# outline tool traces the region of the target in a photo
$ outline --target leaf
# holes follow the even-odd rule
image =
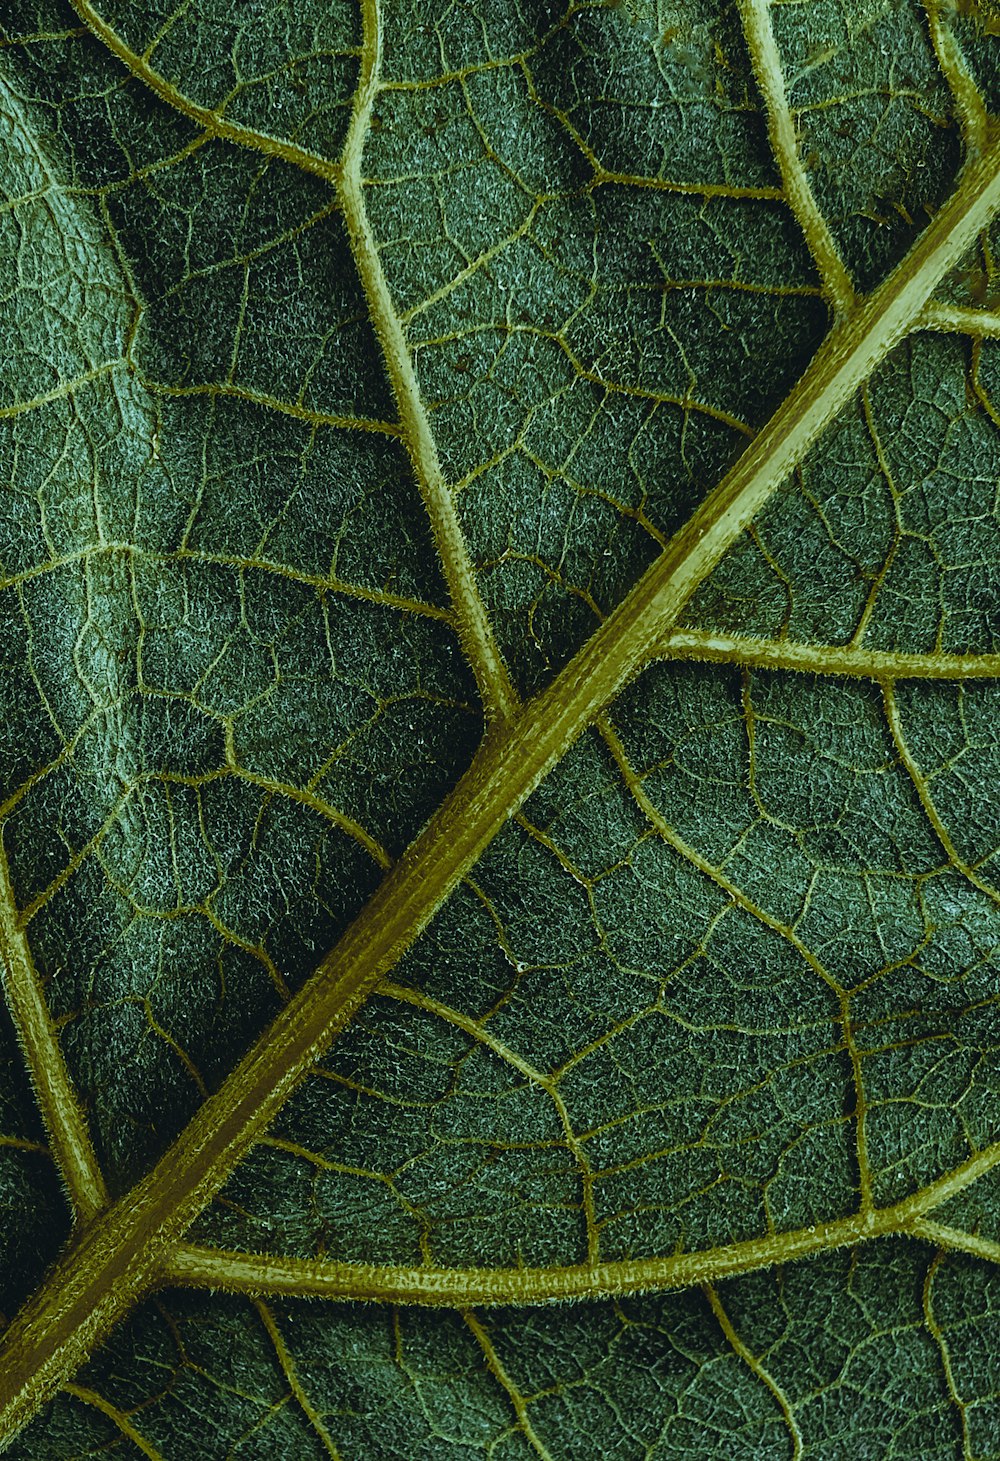
[[[2,679],[0,933],[10,1025],[0,1027],[0,1304],[4,1317],[0,1441],[14,1457],[660,1457],[986,1457],[996,1454],[1000,1132],[997,1119],[999,435],[994,216],[1000,208],[1000,71],[983,7],[537,3],[138,7],[123,0],[12,0],[0,28],[3,152],[0,251],[9,348],[0,361]]]

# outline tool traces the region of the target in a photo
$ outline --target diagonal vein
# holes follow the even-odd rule
[[[89,1134],[86,1119],[64,1061],[63,1055],[14,899],[5,851],[0,845],[0,961],[3,965],[5,997],[23,1052],[56,1164],[67,1190],[77,1219],[86,1222],[108,1205],[108,1194]]]
[[[145,59],[131,50],[88,0],[69,0],[88,31],[103,43],[142,84],[201,128],[211,137],[253,149],[271,157],[280,158],[331,183],[336,173],[336,164],[298,145],[228,120],[222,112],[201,106],[183,93]]]
[[[163,1457],[139,1431],[132,1422],[129,1415],[106,1399],[103,1395],[89,1388],[71,1384],[64,1387],[65,1392],[77,1400],[96,1409],[106,1416],[128,1441],[150,1461],[164,1461]]]
[[[486,1329],[474,1313],[467,1311],[461,1316],[481,1349],[488,1370],[508,1396],[515,1414],[518,1428],[541,1461],[553,1461],[551,1454],[535,1431],[528,1413],[527,1403],[499,1356]]]
[[[317,1436],[331,1461],[341,1461],[340,1454],[319,1413],[312,1404],[297,1374],[293,1360],[279,1328],[268,1307],[258,1299],[254,1299],[255,1308],[274,1349],[277,1360],[289,1386],[290,1392]]]
[[[939,0],[922,0],[931,40],[940,69],[952,94],[965,146],[971,153],[983,151],[989,136],[989,118],[986,105],[959,42],[943,14]]]
[[[930,778],[925,775],[910,749],[902,723],[893,685],[887,681],[881,687],[886,718],[891,738],[900,762],[909,777],[925,815],[951,866],[967,881],[995,904],[1000,904],[1000,894],[994,886],[980,875],[960,854],[936,806],[930,784]]]
[[[792,1444],[791,1461],[801,1461],[803,1454],[803,1438],[791,1403],[779,1384],[759,1358],[740,1337],[713,1284],[707,1283],[702,1287],[705,1297],[727,1341],[735,1354],[764,1386],[768,1390],[780,1409]]]
[[[744,454],[592,638],[549,687],[488,734],[471,767],[338,944],[147,1176],[84,1231],[4,1335],[0,1399],[0,1444],[5,1444],[142,1295],[161,1280],[166,1255],[284,1103],[301,1078],[373,988],[416,938],[499,829],[590,722],[654,652],[689,596],[873,369],[910,328],[938,283],[1000,207],[1000,143],[967,167],[955,192],[887,280],[833,330],[796,386]]]

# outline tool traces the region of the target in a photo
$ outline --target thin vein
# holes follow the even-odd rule
[[[368,602],[378,606],[433,619],[452,625],[454,617],[449,610],[434,604],[347,581],[333,574],[310,574],[282,562],[257,555],[245,558],[198,549],[181,548],[172,553],[157,555],[141,551],[146,560],[168,563],[186,560],[223,565],[241,570],[271,573],[308,586]],[[112,545],[121,552],[137,552],[131,545]],[[0,581],[0,588],[7,586]]]
[[[503,1364],[485,1328],[474,1313],[468,1311],[462,1314],[463,1319],[482,1351],[487,1367],[509,1398],[517,1420],[517,1426],[541,1461],[553,1461],[551,1454],[544,1445],[532,1425],[524,1398]]]
[[[928,1267],[923,1288],[922,1302],[926,1326],[938,1348],[950,1401],[959,1419],[962,1442],[962,1461],[977,1461],[972,1446],[969,1423],[968,1407],[961,1395],[956,1382],[950,1351],[945,1335],[937,1319],[933,1303],[933,1287],[935,1278],[945,1253],[940,1249]]]
[[[862,1209],[867,1210],[872,1204],[871,1174],[867,1155],[866,1124],[867,1109],[864,1092],[861,1060],[854,1037],[848,994],[794,930],[756,903],[720,869],[703,857],[672,828],[646,793],[621,740],[605,718],[600,717],[597,725],[636,804],[658,835],[686,861],[709,879],[737,905],[788,943],[829,989],[837,1000],[838,1018],[851,1067],[855,1101],[854,1113],[857,1163]],[[750,723],[751,757],[753,748],[752,719],[748,716]]]
[[[132,74],[162,100],[206,131],[210,136],[251,149],[301,168],[331,183],[336,181],[339,172],[338,164],[291,142],[229,121],[222,112],[201,106],[189,98],[152,66],[149,61],[131,50],[88,0],[71,0],[74,9],[88,30],[107,47]]]
[[[232,773],[242,780],[259,788],[298,802],[315,811],[356,841],[383,870],[391,867],[391,859],[386,849],[363,825],[317,794],[309,787],[303,789],[265,776],[247,769],[233,759]]]
[[[331,573],[309,573],[277,560],[258,555],[244,556],[184,547],[165,553],[158,553],[127,542],[106,541],[64,554],[9,575],[0,575],[0,592],[73,565],[85,565],[92,559],[117,553],[155,564],[169,565],[186,561],[230,567],[242,572],[257,571],[277,575],[320,591],[339,594],[383,607],[437,620],[452,625],[454,621],[450,610],[434,604],[347,581]]]
[[[728,1343],[737,1356],[766,1388],[779,1406],[792,1443],[791,1461],[800,1461],[803,1454],[803,1438],[792,1405],[777,1382],[760,1360],[748,1347],[739,1336],[714,1286],[707,1282],[702,1288],[711,1309]]]
[[[388,422],[373,418],[347,416],[319,411],[272,395],[240,386],[231,381],[209,382],[188,386],[172,386],[141,376],[136,375],[144,388],[152,394],[169,398],[179,398],[203,396],[232,398],[254,405],[258,405],[314,426],[344,430],[366,432],[400,438],[403,430],[398,423]]]
[[[318,1412],[309,1399],[300,1381],[291,1355],[272,1313],[265,1303],[256,1299],[254,1306],[274,1349],[278,1361],[292,1395],[318,1438],[331,1461],[341,1461],[340,1454]]]
[[[108,1203],[108,1191],[90,1137],[85,1116],[68,1071],[14,897],[5,849],[0,841],[0,957],[3,963],[6,1001],[21,1045],[55,1161],[79,1220],[85,1222],[95,1217]]]
[[[747,636],[720,634],[713,631],[674,629],[666,636],[658,648],[656,657],[732,664],[742,667],[868,679],[881,682],[914,679],[956,680],[1000,678],[1000,654],[954,655],[934,653],[902,653],[823,644],[808,644],[785,639],[763,640]]]
[[[35,410],[70,396],[82,387],[89,385],[128,363],[124,358],[116,358],[68,380],[53,388],[30,399],[16,402],[8,406],[0,407],[0,419],[10,419]]]
[[[378,993],[386,998],[422,1010],[458,1028],[489,1049],[531,1083],[543,1089],[548,1089],[552,1084],[552,1078],[527,1061],[503,1041],[488,1031],[483,1024],[421,992],[386,980],[379,985]]]
[[[420,992],[386,980],[379,987],[379,994],[422,1010],[460,1029],[488,1049],[548,1095],[554,1106],[563,1130],[566,1145],[580,1172],[587,1241],[587,1254],[589,1263],[597,1263],[599,1256],[599,1228],[594,1197],[594,1183],[593,1172],[583,1144],[572,1124],[567,1106],[559,1090],[557,1080],[532,1065],[486,1028],[483,1024]]]
[[[912,753],[903,730],[893,685],[888,682],[882,684],[883,700],[891,737],[901,762],[909,777],[925,814],[951,866],[976,889],[985,894],[995,905],[1000,905],[1000,891],[978,875],[975,870],[959,853],[936,807],[928,781]]]
[[[127,1414],[99,1393],[89,1388],[68,1382],[63,1388],[65,1392],[77,1400],[98,1410],[112,1422],[123,1436],[127,1438],[149,1461],[166,1461],[162,1455],[137,1429]]]
[[[362,155],[379,86],[382,39],[379,0],[362,0],[363,41],[361,78],[336,183],[354,260],[382,351],[400,415],[403,435],[432,528],[458,624],[458,633],[491,721],[509,720],[518,701],[479,593],[453,494],[445,479],[407,340],[386,279],[365,204],[361,171]]]
[[[854,286],[844,265],[828,225],[817,204],[799,153],[794,123],[786,96],[782,64],[771,22],[769,0],[739,0],[739,9],[756,82],[765,102],[769,138],[788,204],[797,221],[831,303],[841,314],[850,311],[855,301]]]
[[[882,556],[881,564],[870,580],[865,603],[849,642],[851,648],[862,649],[864,639],[885,583],[891,571],[904,535],[904,528],[901,501],[894,474],[879,431],[867,382],[860,390],[862,414],[878,467],[890,499],[894,528],[887,551]]]
[[[636,175],[606,170],[591,154],[589,159],[595,171],[595,177],[590,187],[619,186],[675,193],[692,196],[741,200],[785,201],[785,194],[780,188],[764,186],[760,187],[678,181],[642,175]],[[562,121],[562,114],[556,113]]]

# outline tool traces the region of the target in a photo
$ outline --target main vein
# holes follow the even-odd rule
[[[416,938],[495,834],[586,727],[659,646],[691,593],[855,391],[918,317],[932,290],[1000,207],[1000,143],[967,168],[955,193],[882,286],[834,330],[776,414],[625,599],[550,686],[488,734],[470,768],[331,953],[144,1179],[86,1228],[5,1333],[0,1382],[0,1436],[9,1439],[144,1293],[161,1280],[169,1252],[357,1007]]]

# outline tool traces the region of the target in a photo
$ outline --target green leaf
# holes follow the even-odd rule
[[[847,4],[367,0],[144,6],[126,0],[10,0],[0,23],[0,283],[7,347],[0,358],[0,707],[0,942],[7,1010],[0,1032],[0,1447],[16,1458],[460,1458],[985,1458],[997,1456],[1000,1314],[1000,629],[1000,288],[996,280],[1000,83],[991,6],[891,0]]]

